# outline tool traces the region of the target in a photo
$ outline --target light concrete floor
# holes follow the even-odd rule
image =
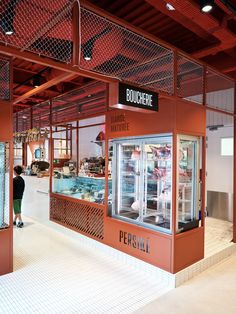
[[[141,309],[135,312],[137,314],[160,314],[165,313],[172,314],[187,313],[196,314],[236,314],[236,253],[220,263],[210,268],[201,274],[177,288],[165,294]]]

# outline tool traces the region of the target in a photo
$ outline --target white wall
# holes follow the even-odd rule
[[[223,137],[233,137],[233,126],[226,126],[219,129],[215,131],[209,131],[207,128],[207,138],[208,136],[207,145],[207,158],[206,168],[207,172],[206,185],[206,189],[212,191],[217,191],[224,192],[233,193],[233,156],[220,156],[220,139]]]
[[[95,143],[93,142],[97,139],[96,138],[100,131],[105,131],[105,126],[103,125],[98,125],[100,126],[96,126],[84,128],[79,130],[79,160],[84,159],[82,158],[96,157],[103,156],[104,154],[104,149],[102,149],[102,147]]]
[[[79,160],[84,159],[82,158],[99,157],[105,155],[104,148],[105,142],[102,147],[95,143],[93,142],[95,141],[98,134],[102,131],[105,133],[105,125],[99,125],[95,126],[82,128],[79,131]],[[91,124],[95,124],[104,123],[105,121],[105,116],[99,116],[94,118],[84,119],[79,121],[79,126],[81,127],[86,126]],[[73,149],[72,152],[72,160],[76,160],[76,131],[74,131],[72,137],[72,145]]]

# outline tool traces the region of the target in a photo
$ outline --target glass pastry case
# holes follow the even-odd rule
[[[101,204],[104,204],[105,186],[105,177],[99,177],[77,176],[66,176],[64,175],[59,177],[56,175],[53,180],[53,193],[64,195],[71,197]],[[108,198],[111,199],[111,180],[109,180],[109,194]]]
[[[0,194],[0,229],[5,228],[9,226],[9,148],[8,143],[0,142]]]

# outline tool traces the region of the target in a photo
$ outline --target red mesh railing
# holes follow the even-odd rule
[[[31,109],[29,108],[30,109],[26,109],[17,113],[17,132],[21,132],[29,130],[32,126],[31,125]]]
[[[71,62],[72,50],[72,8],[73,0],[2,0],[0,3],[0,19],[1,23],[0,38],[0,42],[12,46],[46,56],[64,62]]]
[[[171,94],[173,93],[173,51],[164,47],[122,27],[84,8],[81,8],[81,45],[80,66],[85,69],[111,76],[117,78]]]
[[[229,115],[230,114],[225,114],[209,110],[207,110],[206,119],[207,128],[211,129],[209,130],[214,130],[215,127],[232,126],[233,126],[233,120],[234,122],[233,116]]]
[[[92,204],[87,205],[67,200],[63,200],[55,197],[50,197],[50,219],[57,222],[62,223],[72,229],[102,240],[104,237],[104,210],[99,207],[97,207]]]
[[[234,113],[234,91],[235,85],[234,81],[224,76],[219,74],[208,68],[207,70],[206,77],[206,102],[207,106],[213,108],[218,109],[232,113]]]
[[[80,88],[66,94],[53,99],[52,114],[52,120],[53,124],[56,124],[68,121],[72,121],[77,120],[82,117],[94,114],[98,114],[106,112],[106,85],[101,82],[96,82]]]
[[[41,103],[37,105],[32,107],[32,126],[35,128],[39,128],[37,129],[48,127],[50,126],[50,103],[48,100],[47,102]]]
[[[182,98],[201,104],[203,104],[203,66],[202,66],[197,63],[196,63],[182,55],[178,54],[177,61],[177,94]]]
[[[106,110],[106,84],[102,82],[95,82],[82,87],[55,98],[52,101],[52,124],[56,124],[78,120],[79,118],[96,114],[103,114]],[[28,130],[32,128],[39,128],[37,129],[48,127],[50,126],[50,102],[48,101],[37,105],[14,114],[14,130],[20,132]]]
[[[0,57],[0,100],[10,100],[10,63],[9,61],[5,59]]]

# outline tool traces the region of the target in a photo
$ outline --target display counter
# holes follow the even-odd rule
[[[63,176],[60,178],[53,178],[53,188],[52,192],[58,194],[69,196],[78,199],[85,200],[90,202],[94,202],[100,204],[104,204],[105,184],[105,177],[95,177],[75,176],[67,177]],[[108,198],[111,202],[112,197],[111,190],[112,187],[111,180],[109,180],[109,194]]]

